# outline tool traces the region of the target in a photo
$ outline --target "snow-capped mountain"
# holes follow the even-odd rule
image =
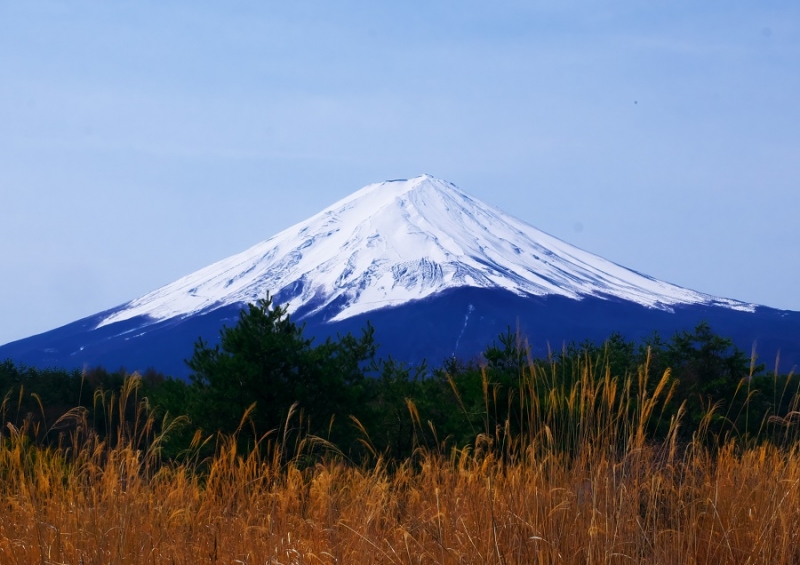
[[[570,245],[464,193],[451,183],[426,175],[407,180],[397,180],[368,185],[312,217],[247,250],[180,279],[131,302],[102,320],[100,327],[143,315],[158,321],[230,305],[253,302],[271,292],[292,311],[310,315],[326,310],[330,321],[338,321],[388,306],[396,306],[456,288],[470,287],[507,290],[521,296],[561,295],[575,300],[589,296],[627,300],[649,307],[669,310],[677,304],[707,304],[752,311],[753,305],[699,293],[645,276]]]
[[[426,175],[368,185],[312,217],[248,249],[118,307],[46,333],[0,347],[0,356],[35,365],[98,365],[141,369],[151,366],[179,376],[188,373],[182,360],[191,356],[193,342],[199,337],[214,343],[223,324],[233,325],[242,306],[271,294],[277,304],[286,304],[295,319],[306,323],[306,332],[322,337],[357,330],[372,322],[382,352],[413,363],[425,358],[437,361],[447,356],[474,357],[500,332],[513,326],[540,344],[586,339],[602,340],[616,330],[632,338],[650,335],[655,329],[665,334],[692,327],[701,320],[709,321],[718,333],[731,336],[747,351],[756,340],[767,359],[780,349],[784,361],[800,363],[800,313],[781,311],[693,291],[643,275],[573,246],[472,197],[448,182]]]

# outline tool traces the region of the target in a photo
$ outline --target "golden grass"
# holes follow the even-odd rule
[[[606,374],[597,380],[588,362],[577,382],[561,389],[554,378],[532,370],[523,378],[517,400],[525,421],[521,432],[512,438],[507,428],[487,429],[469,449],[418,449],[413,459],[389,469],[380,457],[358,467],[331,452],[308,467],[285,461],[280,442],[265,438],[257,450],[240,454],[235,437],[195,438],[193,449],[177,462],[160,462],[159,447],[171,429],[154,436],[144,400],[133,420],[104,442],[80,425],[56,448],[37,447],[12,425],[4,432],[0,449],[0,564],[21,564],[376,563],[800,563],[800,450],[766,445],[741,446],[732,440],[711,450],[702,436],[684,444],[677,441],[677,418],[665,442],[652,443],[645,430],[669,396],[668,374],[649,388],[644,368],[636,378],[617,380]],[[121,397],[108,403],[119,411],[137,389],[133,378]],[[216,441],[215,455],[202,461],[197,454],[202,442]],[[487,414],[495,401],[486,383]],[[309,437],[306,447],[324,443]]]

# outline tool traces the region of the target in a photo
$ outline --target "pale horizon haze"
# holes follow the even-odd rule
[[[785,1],[629,1],[600,2],[229,2],[0,2],[0,345],[49,330],[118,305],[262,241],[370,183],[428,173],[555,236],[636,271],[704,293],[800,312],[800,3]]]

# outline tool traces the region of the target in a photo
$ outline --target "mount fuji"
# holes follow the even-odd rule
[[[248,249],[122,305],[45,333],[1,346],[0,357],[35,366],[155,368],[182,377],[189,372],[182,360],[191,356],[193,342],[200,336],[214,344],[223,325],[235,325],[240,308],[271,293],[276,304],[285,304],[295,321],[306,323],[306,332],[321,338],[360,329],[369,321],[375,328],[380,352],[414,363],[426,358],[436,363],[449,356],[474,357],[508,326],[526,335],[534,347],[560,346],[563,341],[602,340],[615,330],[630,338],[693,328],[701,319],[709,322],[715,332],[730,336],[747,351],[756,342],[761,360],[768,361],[781,351],[782,368],[800,363],[800,313],[774,309],[693,291],[630,270],[566,243],[466,194],[451,183],[425,175],[368,185],[313,216]]]

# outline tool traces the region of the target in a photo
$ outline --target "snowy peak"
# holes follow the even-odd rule
[[[455,287],[501,288],[522,295],[560,295],[575,299],[590,296],[628,300],[652,308],[668,309],[679,304],[712,304],[742,310],[753,310],[753,305],[706,295],[647,277],[568,244],[469,196],[451,183],[426,175],[368,185],[302,222],[241,253],[200,270],[120,307],[101,322],[101,326],[143,315],[155,321],[212,310],[230,304],[253,302],[271,292],[278,303],[288,303],[289,310],[303,316],[324,311],[330,320],[340,320],[380,308],[418,300]]]

